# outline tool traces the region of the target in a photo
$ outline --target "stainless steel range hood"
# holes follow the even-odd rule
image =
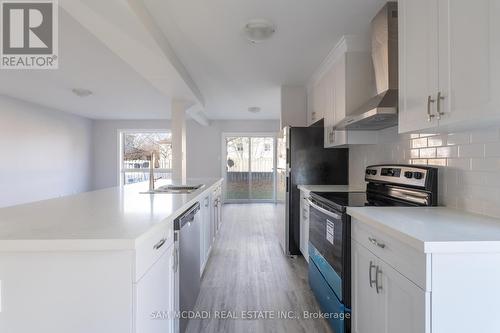
[[[379,12],[372,21],[372,57],[376,81],[377,95],[368,101],[352,115],[349,115],[333,127],[340,130],[346,129],[349,130],[379,130],[397,125],[398,121],[398,25],[397,2],[388,2]]]

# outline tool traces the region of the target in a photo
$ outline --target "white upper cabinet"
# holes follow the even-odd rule
[[[399,66],[399,132],[405,132],[416,131],[436,127],[437,123],[433,102],[438,88],[438,47],[437,24],[437,11],[438,7],[437,0],[404,0],[398,2],[398,13],[399,17],[398,24]]]
[[[325,110],[327,106],[327,97],[328,91],[327,85],[328,85],[326,77],[321,77],[318,81],[314,83],[310,92],[311,103],[309,104],[309,108],[308,125],[311,125],[319,120],[324,118]]]
[[[495,0],[399,0],[399,20],[399,132],[406,132],[424,130],[470,128],[500,122],[500,46],[500,3]]]
[[[325,129],[325,147],[333,147],[344,146],[350,143],[374,143],[375,131],[368,135],[367,131],[354,131],[350,132],[335,130],[335,125],[341,121],[347,116],[354,113],[371,97],[375,95],[375,87],[372,62],[369,50],[369,43],[366,39],[353,36],[344,36],[331,52],[312,78],[308,86],[309,125],[323,117]]]
[[[491,123],[491,119],[500,120],[500,2],[496,0],[439,0],[439,35],[439,91],[442,97],[440,126],[459,126],[468,122]]]

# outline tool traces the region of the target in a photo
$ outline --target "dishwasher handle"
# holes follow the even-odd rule
[[[176,230],[180,230],[187,224],[194,221],[195,217],[195,215],[199,212],[200,208],[200,203],[198,202],[193,205],[180,216],[174,220],[174,229]]]

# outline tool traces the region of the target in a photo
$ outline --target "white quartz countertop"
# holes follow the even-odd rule
[[[421,251],[429,253],[500,252],[500,220],[486,216],[469,213],[463,211],[441,207],[347,207],[347,213],[358,220],[397,238]]]
[[[365,192],[366,189],[366,185],[298,185],[298,189],[307,192]]]
[[[70,196],[0,209],[0,251],[44,251],[67,250],[117,250],[134,249],[139,242],[145,237],[156,230],[161,223],[170,223],[192,205],[203,198],[222,182],[222,179],[189,179],[187,184],[204,184],[205,186],[189,194],[141,194],[148,189],[148,183],[143,183],[111,188]],[[161,186],[163,182],[158,182],[156,186]]]

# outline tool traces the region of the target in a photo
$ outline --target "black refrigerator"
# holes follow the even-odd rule
[[[285,127],[282,132],[277,144],[277,151],[278,155],[277,166],[278,183],[277,190],[277,201],[280,224],[279,229],[280,242],[283,252],[287,255],[300,255],[300,191],[297,185],[348,185],[348,148],[324,148],[324,130],[322,120],[310,127]]]

